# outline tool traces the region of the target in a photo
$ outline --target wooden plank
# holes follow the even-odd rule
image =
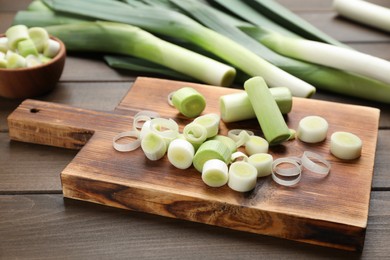
[[[321,181],[312,176],[305,179],[301,185],[293,189],[280,188],[269,178],[261,180],[253,192],[245,194],[236,193],[226,187],[219,189],[210,189],[205,186],[194,169],[187,170],[185,175],[179,170],[173,168],[165,158],[157,162],[149,162],[140,150],[134,151],[130,157],[126,154],[115,152],[111,144],[113,136],[122,131],[128,130],[131,123],[131,116],[143,109],[158,111],[163,117],[172,117],[180,122],[181,127],[189,121],[178,115],[175,109],[166,104],[166,95],[185,84],[196,88],[206,96],[208,107],[206,112],[218,112],[218,97],[222,94],[231,93],[237,90],[202,85],[145,78],[139,78],[118,107],[116,114],[89,111],[48,103],[33,101],[26,101],[9,117],[10,135],[12,139],[77,149],[85,145],[75,158],[61,174],[64,196],[129,209],[144,211],[165,216],[179,218],[251,232],[270,235],[322,245],[358,251],[362,246],[366,226],[378,123],[378,111],[370,108],[301,99],[294,99],[294,111],[288,115],[288,123],[291,128],[296,128],[300,118],[307,115],[307,111],[323,116],[330,121],[330,131],[343,130],[355,132],[360,136],[365,144],[362,157],[351,165],[336,160],[329,155],[329,146],[325,143],[315,147],[299,142],[292,142],[271,151],[275,158],[290,155],[297,155],[307,149],[319,152],[333,163],[332,173],[325,181]],[[221,133],[226,135],[227,127],[252,129],[257,132],[255,120],[243,124],[221,125]],[[364,119],[371,128],[363,129],[358,122],[362,115],[366,115]],[[213,217],[209,215],[213,210],[219,213]],[[335,115],[335,111],[342,111],[346,113]],[[347,119],[350,123],[349,128],[344,124]],[[358,177],[351,179],[350,173]],[[345,204],[341,199],[348,198]],[[263,225],[263,220],[270,224]],[[343,184],[350,182],[347,187]]]
[[[63,199],[62,195],[0,195],[0,258],[5,259],[52,259],[62,257],[73,259],[94,259],[98,258],[111,259],[126,258],[143,259],[185,259],[189,258],[220,259],[253,259],[254,255],[267,259],[386,259],[390,254],[388,243],[390,239],[390,204],[390,192],[373,192],[371,198],[371,205],[364,251],[360,254],[327,248],[323,248],[291,241],[232,230],[137,212],[131,212],[75,200]]]

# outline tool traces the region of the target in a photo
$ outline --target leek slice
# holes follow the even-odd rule
[[[222,142],[228,146],[228,147],[232,154],[233,153],[237,151],[237,146],[235,141],[231,138],[227,136],[223,135],[217,135],[213,137],[208,140],[217,140]]]
[[[248,159],[248,163],[252,164],[257,170],[257,177],[262,177],[266,176],[271,175],[272,171],[272,168],[273,156],[267,153],[258,153],[251,155]]]
[[[38,52],[33,41],[30,39],[25,39],[27,40],[22,40],[17,43],[17,50],[20,55],[24,57],[26,57],[29,55],[31,55],[38,56]]]
[[[239,161],[231,164],[229,168],[229,175],[228,186],[232,189],[239,192],[247,192],[255,188],[257,179],[257,170],[254,166],[247,162]]]
[[[202,172],[202,179],[204,183],[211,187],[220,187],[224,185],[228,182],[228,168],[227,164],[223,161],[218,159],[212,159],[205,162]]]
[[[142,138],[141,143],[141,147],[146,157],[150,160],[155,161],[161,159],[165,154],[167,150],[167,145],[164,139],[159,135],[153,132],[149,132]]]
[[[209,113],[198,117],[194,119],[193,123],[199,124],[205,127],[207,131],[207,138],[210,138],[218,134],[220,121],[220,116],[217,114],[213,113]]]
[[[31,40],[33,41],[36,48],[38,52],[42,53],[44,49],[45,46],[49,40],[49,35],[47,31],[44,28],[40,27],[33,27],[28,29],[28,33]]]
[[[348,132],[347,132],[340,131],[336,132],[331,135],[331,139],[330,150],[333,155],[340,159],[349,160],[357,159],[361,156],[362,146],[363,145],[361,139],[356,135],[352,133]]]
[[[244,86],[245,90],[248,94],[250,100],[266,140],[268,141],[269,145],[274,145],[279,144],[287,140],[290,136],[290,132],[283,117],[264,80],[260,77],[255,77],[245,82]]]
[[[246,153],[250,156],[259,153],[266,153],[268,152],[269,144],[265,139],[259,136],[250,136],[246,143],[245,142],[245,147]]]
[[[8,38],[6,37],[0,37],[0,52],[5,53],[9,50],[8,45]]]
[[[193,164],[196,169],[200,172],[202,172],[205,162],[212,159],[217,159],[221,160],[226,163],[229,163],[231,158],[231,153],[228,146],[222,142],[217,140],[208,140],[202,144],[196,152],[193,160]]]
[[[245,91],[236,93],[224,95],[219,98],[219,107],[221,115],[222,120],[227,123],[240,121],[255,118],[256,116],[247,94]],[[290,112],[292,108],[292,96],[291,92],[288,88],[282,87],[275,87],[269,89],[278,106],[282,114],[286,114]]]
[[[297,133],[297,137],[302,141],[308,143],[317,143],[322,141],[326,139],[328,128],[328,122],[323,118],[319,116],[307,116],[303,118],[299,121],[299,123]]]
[[[28,30],[28,29],[25,25],[19,24],[21,25],[16,25],[9,27],[5,33],[5,34],[8,39],[8,44],[9,48],[13,50],[17,48],[17,45],[20,41],[29,39]]]
[[[203,95],[201,94],[196,90],[190,87],[184,87],[175,91],[172,95],[172,102],[173,104],[179,111],[181,113],[185,116],[191,118],[199,116],[202,113],[206,106],[206,101]]]
[[[193,158],[195,153],[194,148],[191,143],[186,140],[180,139],[174,139],[169,145],[167,155],[169,162],[177,168],[180,169],[185,169],[189,168],[192,164]]]
[[[186,125],[183,130],[183,137],[193,145],[196,150],[200,147],[200,146],[207,138],[207,129],[203,125],[193,122],[191,123]]]

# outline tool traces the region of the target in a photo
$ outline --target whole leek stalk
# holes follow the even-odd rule
[[[167,67],[213,85],[229,86],[235,78],[235,69],[222,63],[183,48],[160,39],[153,35],[137,27],[125,24],[109,22],[86,22],[71,24],[46,27],[47,31],[52,35],[61,39],[66,45],[68,50],[87,51],[96,51],[107,52],[130,55],[148,60]]]
[[[309,97],[315,92],[315,88],[304,81],[297,78],[275,66],[241,45],[218,33],[203,26],[197,22],[180,13],[165,9],[153,7],[133,7],[127,4],[109,0],[90,1],[70,0],[65,1],[55,0],[45,0],[44,2],[51,8],[56,11],[69,13],[96,18],[131,24],[152,32],[189,41],[197,45],[218,56],[251,76],[262,76],[270,87],[281,86],[289,87],[294,96]]]
[[[273,55],[269,55],[265,56],[269,61],[283,69],[305,80],[320,89],[354,97],[386,103],[390,103],[390,85],[384,81],[374,79],[358,74],[347,71],[345,66],[343,69],[334,69],[329,67],[293,59],[281,60],[276,58],[278,54],[274,52]],[[288,31],[282,27],[275,23],[240,0],[212,0],[235,14],[241,18],[250,22],[257,26],[245,26],[238,24],[231,24],[236,26],[256,40],[262,43],[271,49],[276,51],[277,44],[271,43],[269,39],[277,36],[274,35],[281,35],[294,38],[289,41],[285,41],[283,45],[279,45],[280,49],[288,49],[290,45],[294,41],[298,41],[301,37]],[[350,48],[346,48],[345,52],[351,52]],[[387,73],[383,73],[382,77],[387,77]],[[303,57],[293,56],[298,59],[303,59]],[[328,57],[323,57],[324,62]],[[357,63],[363,63],[363,60]]]

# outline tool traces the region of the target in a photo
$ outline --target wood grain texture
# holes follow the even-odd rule
[[[185,85],[194,87],[204,94],[208,105],[205,112],[218,112],[218,99],[220,95],[240,91],[236,90],[197,84],[147,78],[139,78],[113,114],[85,110],[50,103],[28,100],[22,103],[8,118],[10,138],[17,140],[75,149],[83,148],[61,174],[64,196],[122,208],[140,211],[251,232],[281,237],[305,242],[351,250],[362,250],[367,221],[370,192],[377,135],[379,111],[372,108],[325,102],[316,100],[294,99],[294,107],[287,120],[290,128],[296,128],[299,120],[309,114],[321,115],[329,120],[331,132],[343,130],[355,132],[360,136],[365,144],[361,159],[351,163],[345,163],[333,158],[329,153],[329,144],[325,142],[319,146],[308,145],[297,141],[273,148],[270,152],[276,157],[300,155],[304,150],[315,150],[332,162],[332,174],[323,180],[309,174],[298,186],[292,189],[279,187],[269,178],[260,179],[254,191],[244,194],[234,192],[226,187],[215,189],[206,187],[201,180],[198,172],[193,169],[184,172],[173,167],[165,159],[155,162],[148,161],[139,149],[129,154],[116,152],[112,147],[112,139],[117,133],[130,129],[132,115],[143,109],[157,111],[164,117],[170,117],[179,122],[181,128],[189,121],[166,103],[166,98],[169,93]],[[228,129],[239,128],[251,129],[260,134],[256,119],[243,122],[220,126],[220,133],[226,134]],[[370,128],[359,126],[358,119],[363,115]],[[339,111],[344,111],[342,115],[334,113]]]

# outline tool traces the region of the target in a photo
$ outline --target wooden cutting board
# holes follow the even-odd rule
[[[293,110],[287,117],[288,127],[296,129],[300,119],[309,115],[318,115],[324,117],[330,124],[327,140],[319,144],[306,144],[298,140],[289,141],[282,145],[271,148],[270,153],[276,158],[288,156],[299,156],[306,150],[317,152],[330,161],[332,166],[330,174],[325,178],[304,170],[301,182],[294,187],[283,187],[273,182],[271,177],[259,178],[255,190],[245,193],[235,192],[226,186],[219,188],[210,188],[203,183],[199,173],[193,168],[184,171],[174,168],[166,158],[155,162],[147,160],[141,149],[132,152],[124,153],[115,151],[112,146],[112,138],[119,133],[131,129],[133,117],[140,110],[151,110],[159,112],[163,117],[172,118],[178,122],[181,128],[190,121],[167,104],[167,94],[183,86],[194,87],[206,97],[207,107],[204,113],[218,112],[218,99],[221,95],[236,92],[241,90],[174,81],[146,78],[138,78],[116,109],[111,113],[86,110],[59,104],[30,100],[24,101],[8,118],[10,138],[14,140],[81,150],[61,174],[64,197],[92,202],[125,209],[140,211],[239,230],[289,239],[325,246],[349,250],[362,250],[366,231],[375,154],[378,131],[379,109],[308,99],[294,98]],[[329,153],[329,137],[334,131],[349,131],[358,135],[363,141],[362,155],[359,159],[347,162],[339,160]],[[226,134],[228,129],[239,128],[250,129],[261,136],[261,132],[257,120],[248,120],[243,122],[228,124],[220,123],[220,133]]]

